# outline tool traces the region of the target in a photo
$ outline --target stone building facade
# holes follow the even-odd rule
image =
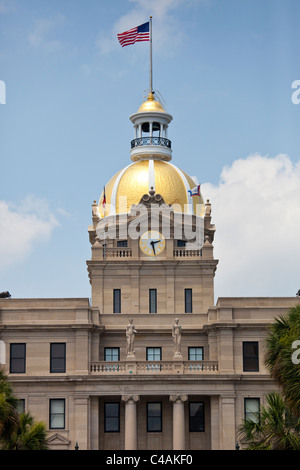
[[[165,450],[234,449],[238,441],[238,428],[245,417],[254,419],[267,393],[277,388],[264,366],[264,344],[268,327],[275,317],[285,313],[291,306],[299,303],[299,298],[220,298],[214,302],[214,278],[218,263],[213,254],[215,227],[212,223],[210,201],[204,202],[198,183],[170,162],[172,158],[171,142],[168,138],[168,127],[172,118],[151,92],[138,111],[130,117],[134,127],[135,137],[131,143],[131,163],[112,178],[106,185],[98,203],[92,204],[92,224],[88,229],[92,258],[86,262],[91,288],[91,299],[0,299],[0,339],[5,348],[4,368],[24,409],[29,410],[39,420],[45,421],[49,430],[49,445],[51,449],[92,449],[119,450],[160,449]]]

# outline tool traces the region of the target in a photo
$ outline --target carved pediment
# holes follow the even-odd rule
[[[58,433],[54,433],[56,434],[51,435],[47,440],[49,447],[54,448],[58,448],[67,449],[69,446],[71,442],[70,440]]]

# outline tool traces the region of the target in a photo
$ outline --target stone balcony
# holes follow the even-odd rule
[[[136,361],[131,359],[126,361],[106,362],[107,361],[91,362],[90,371],[92,374],[109,376],[114,375],[157,375],[155,374],[163,375],[194,374],[198,375],[213,373],[218,373],[218,361],[182,361],[178,360],[170,361]]]
[[[120,261],[121,259],[126,260],[129,258],[136,258],[133,254],[133,249],[126,247],[101,247],[102,255],[103,259],[116,260]],[[193,249],[177,248],[173,250],[173,258],[202,258],[202,249]]]

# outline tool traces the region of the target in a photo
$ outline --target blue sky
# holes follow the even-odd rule
[[[6,104],[0,104],[0,148],[1,170],[0,203],[0,291],[9,290],[14,297],[90,297],[90,289],[85,262],[91,256],[87,230],[91,220],[91,205],[94,199],[98,200],[104,184],[120,169],[130,163],[130,140],[135,136],[128,116],[137,111],[149,86],[149,43],[142,43],[123,48],[117,42],[117,33],[146,22],[153,15],[153,87],[161,93],[173,118],[169,131],[173,152],[173,163],[200,180],[205,198],[210,198],[213,205],[213,221],[216,225],[215,254],[220,260],[216,278],[216,296],[293,296],[300,287],[298,250],[300,206],[300,106],[292,102],[292,82],[300,79],[299,53],[300,33],[300,0],[138,0],[0,0],[0,79],[6,84]]]

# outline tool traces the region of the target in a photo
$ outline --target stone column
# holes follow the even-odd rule
[[[137,450],[137,407],[136,405],[140,397],[136,395],[123,395],[121,400],[125,402],[125,450]]]
[[[185,395],[170,395],[170,401],[173,402],[173,450],[185,450],[185,426],[184,405],[185,401],[189,398]]]
[[[220,424],[221,428],[220,433],[220,439],[221,443],[220,450],[234,450],[236,442],[235,417],[235,396],[220,396]]]

